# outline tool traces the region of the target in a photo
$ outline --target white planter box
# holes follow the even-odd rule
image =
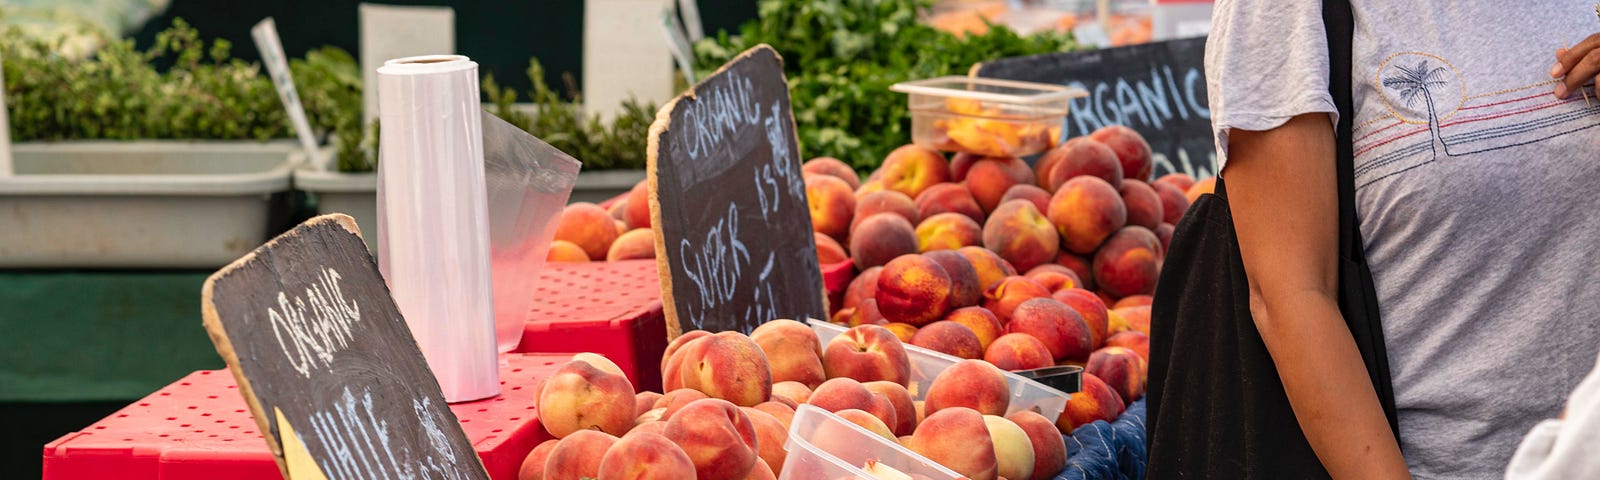
[[[85,141],[13,144],[14,176],[0,178],[0,268],[209,268],[222,266],[249,252],[267,239],[272,195],[289,190],[293,142]]]
[[[640,181],[645,179],[646,174],[645,170],[605,170],[584,172],[580,173],[568,202],[572,203],[581,202],[599,203],[627,193]]]

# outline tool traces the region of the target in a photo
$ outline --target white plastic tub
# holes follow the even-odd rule
[[[870,460],[909,475],[920,475],[931,480],[951,480],[964,478],[959,474],[930,460],[902,446],[824,410],[810,405],[800,405],[796,410],[785,447],[788,453],[779,480],[846,479],[872,480],[879,478],[863,470]]]
[[[376,252],[377,238],[376,186],[377,178],[376,172],[350,173],[319,171],[304,165],[304,161],[295,163],[303,165],[294,171],[294,188],[316,195],[318,202],[318,210],[319,214],[342,213],[350,216],[355,220],[361,231],[370,251]],[[295,152],[293,157],[297,159],[303,156],[303,152]],[[334,155],[330,150],[327,155]]]
[[[0,268],[210,268],[225,265],[267,240],[272,195],[289,190],[293,142],[245,142],[109,141],[99,142],[25,143],[13,145],[14,176],[0,178]]]
[[[1012,392],[1007,415],[1026,410],[1035,411],[1052,422],[1056,421],[1070,398],[1070,394],[1047,386],[1034,380],[1009,372],[1003,372]],[[963,360],[953,356],[908,344],[903,344],[911,363],[910,384],[907,388],[915,401],[924,400],[933,380],[945,369]],[[808,322],[817,334],[820,342],[824,346],[834,338],[849,329],[844,326],[810,318]]]

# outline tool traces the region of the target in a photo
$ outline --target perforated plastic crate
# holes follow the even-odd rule
[[[197,371],[94,424],[45,445],[43,452],[44,480],[214,480],[278,480],[282,477],[228,370]],[[495,480],[514,480],[521,461],[534,446],[551,437],[538,422],[536,384],[566,363],[568,356],[510,354],[501,356],[502,394],[494,398],[449,406]]]
[[[626,373],[637,390],[660,390],[659,362],[668,342],[655,260],[631,260],[616,262],[565,263],[550,262],[542,270],[534,293],[534,303],[517,352],[599,353],[614,362]]]

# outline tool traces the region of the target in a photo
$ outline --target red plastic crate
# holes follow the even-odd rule
[[[550,262],[542,269],[534,294],[534,303],[517,352],[598,353],[611,360],[628,375],[636,390],[661,390],[659,364],[667,343],[659,280],[654,259],[612,262],[568,263]]]
[[[281,480],[281,475],[228,370],[197,371],[81,431],[71,433],[46,445],[43,451],[44,480],[90,480],[111,479],[134,480]],[[509,354],[501,357],[502,394],[491,399],[450,405],[494,480],[514,480],[521,461],[537,444],[551,438],[538,421],[536,384],[566,363],[570,356]]]
[[[843,298],[849,285],[854,279],[857,273],[852,261],[847,260],[842,262],[822,266],[822,271],[824,278],[824,284],[828,297],[830,315],[840,309],[843,302]],[[820,320],[830,320],[828,317]]]

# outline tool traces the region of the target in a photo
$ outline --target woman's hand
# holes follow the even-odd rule
[[[1556,53],[1557,62],[1550,71],[1550,77],[1561,80],[1556,86],[1554,93],[1557,98],[1566,99],[1573,93],[1581,90],[1584,85],[1600,77],[1600,33],[1595,33],[1570,48],[1558,49]]]

